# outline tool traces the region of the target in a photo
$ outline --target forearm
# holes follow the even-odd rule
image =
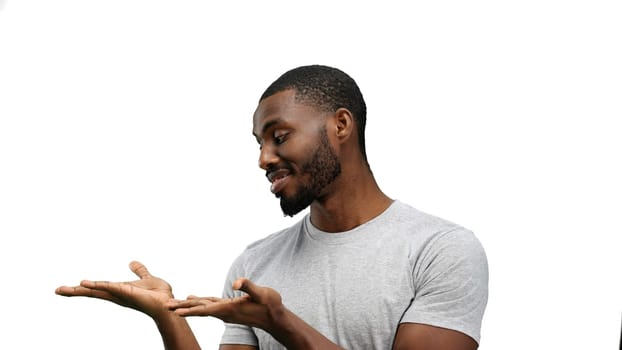
[[[167,310],[162,313],[164,314],[153,318],[161,335],[165,350],[200,350],[200,347],[193,332],[185,318],[177,315],[173,312]]]
[[[289,350],[312,350],[317,349],[328,350],[339,349],[343,350],[343,348],[334,343],[283,306],[279,311],[275,312],[272,316],[273,320],[273,324],[266,329],[271,335]]]

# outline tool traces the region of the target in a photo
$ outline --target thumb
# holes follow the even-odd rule
[[[249,280],[250,279],[244,278],[238,278],[233,284],[233,290],[237,290],[242,291],[248,294],[252,297],[259,296],[257,295],[259,287]]]
[[[151,277],[151,275],[145,266],[141,263],[137,261],[133,261],[129,264],[130,268],[140,279],[144,279],[148,277]]]
[[[259,286],[255,284],[247,278],[238,278],[233,284],[233,289],[241,291],[247,293],[251,298],[253,300],[261,304],[267,305],[281,302],[279,294],[271,288]]]

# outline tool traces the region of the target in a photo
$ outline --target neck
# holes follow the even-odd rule
[[[393,201],[381,191],[366,163],[363,168],[353,172],[345,170],[334,183],[330,185],[330,194],[318,199],[311,204],[310,211],[311,221],[315,227],[326,232],[343,232],[354,228],[376,217],[388,208]]]

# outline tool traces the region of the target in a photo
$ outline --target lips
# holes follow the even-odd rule
[[[272,193],[276,194],[282,190],[285,186],[289,180],[290,172],[288,169],[279,169],[279,170],[268,172],[266,175],[268,179],[272,184],[270,189]]]

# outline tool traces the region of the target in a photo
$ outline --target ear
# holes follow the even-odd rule
[[[350,138],[354,132],[355,128],[354,119],[352,113],[348,109],[344,108],[338,108],[333,117],[334,121],[335,135],[338,139],[341,144]]]

